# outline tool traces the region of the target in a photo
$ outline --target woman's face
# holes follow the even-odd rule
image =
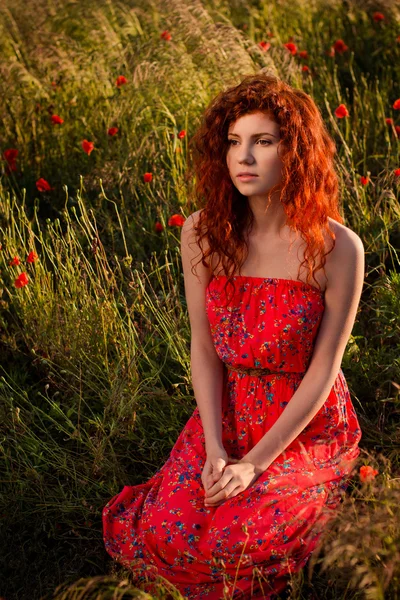
[[[283,163],[278,155],[279,125],[263,112],[258,112],[242,116],[229,126],[228,137],[227,165],[233,183],[240,193],[248,197],[253,196],[266,196],[268,191],[275,185],[281,182],[282,178],[281,171]],[[242,172],[249,172],[257,175],[246,180],[237,176]]]

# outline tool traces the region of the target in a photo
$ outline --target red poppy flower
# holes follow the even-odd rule
[[[391,125],[393,124],[393,119],[391,118],[386,118],[385,120],[386,124]]]
[[[52,123],[55,124],[62,124],[64,121],[61,117],[55,114],[54,113],[51,117]]]
[[[303,65],[302,67],[302,71],[307,72],[311,71],[310,70],[308,66],[307,65]]]
[[[169,31],[168,30],[164,30],[161,34],[160,38],[167,40],[165,41],[170,41],[172,37]]]
[[[186,135],[186,130],[181,130],[178,134],[178,138],[181,139],[183,139]]]
[[[3,153],[3,159],[7,162],[7,166],[5,170],[6,175],[10,175],[12,171],[17,171],[16,160],[16,159],[18,155],[18,151],[17,149],[9,148],[11,149],[6,149]]]
[[[40,178],[40,179],[36,181],[36,186],[39,192],[45,192],[53,190],[54,188],[50,186],[50,185],[44,178]]]
[[[395,168],[394,174],[396,177],[400,177],[400,168],[396,169]]]
[[[334,50],[340,54],[341,54],[348,50],[349,48],[344,42],[342,39],[337,39],[339,40],[336,40],[333,46]]]
[[[161,222],[157,221],[155,224],[155,230],[156,232],[160,232],[163,231],[164,228]]]
[[[28,284],[28,277],[26,273],[24,272],[23,272],[14,280],[15,287],[20,288]]]
[[[271,44],[270,42],[262,41],[257,45],[265,52],[268,51],[271,46]]]
[[[399,136],[400,138],[400,126],[398,125],[395,126],[395,130],[398,138]]]
[[[301,58],[307,58],[308,56],[308,52],[305,50],[303,50],[299,52],[298,55]]]
[[[375,22],[379,22],[384,20],[385,18],[384,14],[380,12],[376,12],[374,13],[373,14],[373,19]]]
[[[145,173],[143,177],[144,181],[145,182],[147,183],[152,181],[152,173],[146,172],[148,173]]]
[[[289,42],[284,44],[283,44],[289,51],[292,55],[295,55],[297,52],[297,48],[295,44],[291,42]]]
[[[398,35],[396,39],[396,42],[399,43],[400,43],[400,35]]]
[[[26,260],[27,262],[28,263],[32,263],[36,261],[38,257],[37,254],[33,251],[31,251],[28,255]]]
[[[125,76],[121,75],[117,77],[116,82],[117,87],[119,87],[127,83],[127,80]]]
[[[14,163],[17,157],[19,152],[17,149],[11,148],[10,149],[6,149],[3,153],[3,157],[6,162],[10,163]]]
[[[342,118],[350,115],[345,105],[344,104],[340,104],[335,110],[335,114],[338,118]]]
[[[329,50],[325,52],[326,55],[330,57],[334,57],[335,55],[335,50],[333,46],[331,46]]]
[[[175,214],[171,216],[168,221],[168,225],[172,226],[176,225],[179,226],[183,226],[185,219],[182,215],[178,214]]]
[[[393,105],[393,109],[398,110],[400,110],[400,98],[398,99],[396,99]]]
[[[84,139],[82,142],[82,147],[85,153],[86,153],[89,155],[90,155],[94,148],[94,143]]]
[[[368,184],[369,182],[369,178],[364,176],[361,176],[360,179],[362,185],[364,186]]]
[[[18,257],[16,255],[9,263],[10,266],[16,266],[20,264],[20,261]]]
[[[120,130],[116,127],[112,127],[108,129],[108,134],[109,136],[113,136]]]
[[[372,468],[371,466],[366,465],[360,467],[359,472],[360,478],[362,482],[365,482],[370,481],[375,478],[375,475],[379,474],[377,470]]]

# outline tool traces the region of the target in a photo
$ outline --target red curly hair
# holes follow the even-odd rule
[[[279,125],[282,167],[282,181],[270,190],[269,195],[281,186],[281,200],[287,219],[287,224],[295,231],[299,231],[306,242],[303,264],[307,265],[307,284],[312,276],[318,285],[314,273],[325,266],[325,256],[333,250],[336,236],[329,226],[328,216],[343,224],[338,207],[338,180],[334,167],[336,147],[326,128],[318,108],[312,98],[303,91],[293,88],[277,77],[261,72],[244,77],[240,84],[219,93],[206,109],[200,126],[190,141],[190,147],[194,147],[193,163],[189,157],[189,173],[195,172],[196,177],[195,196],[204,202],[198,224],[193,228],[202,253],[201,262],[206,267],[211,269],[213,255],[218,256],[218,266],[221,261],[229,284],[245,260],[244,249],[249,247],[244,234],[252,228],[254,217],[246,197],[239,192],[232,182],[226,163],[226,156],[229,146],[227,137],[229,126],[243,115],[259,111],[264,112]],[[332,249],[325,253],[324,229],[333,241]],[[206,236],[208,248],[204,253],[202,241]],[[206,259],[211,256],[211,265]]]

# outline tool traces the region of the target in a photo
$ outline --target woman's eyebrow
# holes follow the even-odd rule
[[[250,136],[250,137],[254,138],[263,135],[269,135],[276,138],[278,137],[273,134],[268,132],[263,132],[265,133],[256,133]],[[238,134],[233,133],[228,133],[228,135],[230,135],[241,138],[240,137]]]

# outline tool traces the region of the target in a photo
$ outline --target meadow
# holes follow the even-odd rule
[[[113,563],[103,547],[101,509],[123,486],[141,484],[159,470],[196,405],[190,377],[190,332],[180,254],[180,230],[187,216],[201,206],[190,164],[190,139],[199,123],[203,109],[220,90],[263,68],[313,96],[337,145],[337,166],[344,223],[361,237],[365,246],[366,276],[359,310],[342,365],[363,434],[359,462],[338,515],[306,569],[291,581],[288,597],[294,600],[400,599],[400,259],[400,87],[397,75],[400,58],[400,4],[392,2],[273,0],[173,0],[85,0],[3,0],[0,7],[0,406],[1,489],[0,594],[3,600],[66,599],[181,598],[160,580],[156,594],[139,585],[132,573]]]

